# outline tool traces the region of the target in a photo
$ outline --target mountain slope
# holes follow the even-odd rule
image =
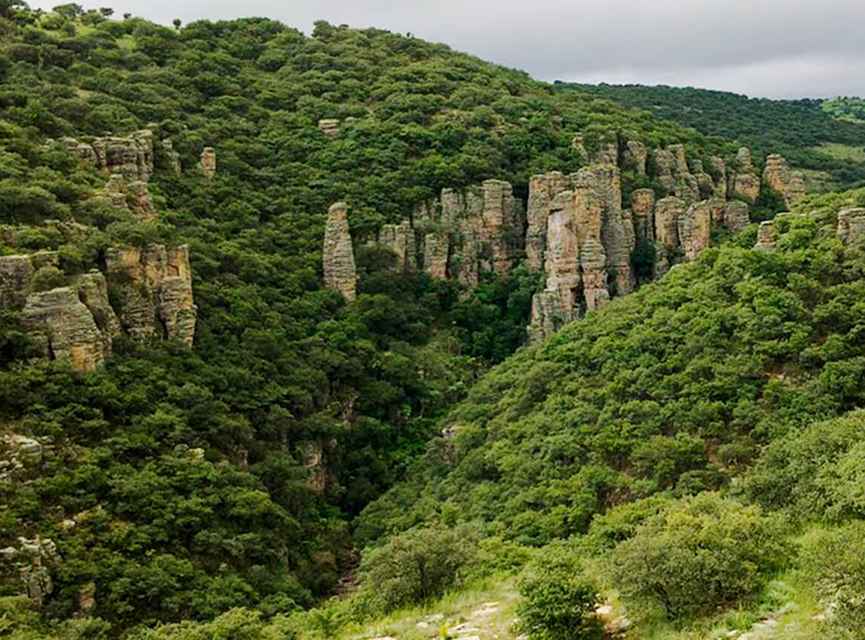
[[[754,226],[729,244],[703,252],[696,265],[677,267],[665,278],[570,325],[538,349],[524,349],[485,376],[441,424],[444,436],[431,444],[424,463],[415,468],[410,479],[367,508],[360,518],[359,533],[367,540],[428,521],[482,521],[488,533],[531,545],[584,532],[593,516],[616,505],[660,492],[684,495],[728,486],[759,454],[762,444],[816,421],[841,414],[862,404],[863,349],[858,339],[857,299],[863,290],[861,251],[846,249],[834,235],[838,210],[865,202],[859,190],[803,204],[806,217],[783,217],[776,223],[784,232],[776,250],[754,250]]]
[[[849,188],[865,179],[865,165],[845,158],[834,158],[820,147],[835,145],[854,150],[865,147],[865,126],[852,120],[841,120],[831,116],[834,111],[843,112],[835,103],[809,99],[795,100],[776,100],[752,98],[732,93],[702,89],[659,86],[556,83],[557,89],[565,93],[583,94],[611,100],[626,106],[645,110],[660,118],[670,120],[695,129],[706,135],[715,135],[738,140],[760,153],[780,153],[792,160],[795,165],[816,172],[809,175],[817,187],[828,177],[834,187]]]

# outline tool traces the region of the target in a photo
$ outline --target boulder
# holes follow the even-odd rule
[[[323,269],[325,286],[340,292],[346,300],[353,301],[356,297],[356,290],[357,276],[352,243],[347,218],[348,208],[345,203],[339,202],[330,207],[326,221],[323,254]]]
[[[318,122],[318,129],[329,139],[335,139],[339,134],[341,121],[338,119],[320,119]]]

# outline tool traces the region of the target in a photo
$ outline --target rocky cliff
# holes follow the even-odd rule
[[[106,255],[105,273],[97,269],[77,276],[64,276],[57,268],[57,255],[53,251],[33,254],[0,256],[0,309],[21,311],[22,325],[36,341],[44,358],[68,360],[74,369],[83,372],[95,370],[111,353],[113,340],[125,332],[138,342],[147,342],[155,338],[176,339],[192,345],[196,320],[196,310],[193,299],[188,247],[167,248],[162,245],[150,245],[145,249],[110,249]],[[66,280],[66,285],[39,290],[39,275],[49,270]],[[120,301],[116,309],[109,301],[109,282],[118,290]]]
[[[154,150],[153,133],[149,130],[142,130],[125,137],[113,136],[94,139],[91,143],[80,142],[74,138],[64,138],[62,142],[70,152],[77,154],[85,161],[110,174],[119,173],[129,180],[150,181],[154,167]]]
[[[439,199],[419,204],[409,219],[382,227],[374,241],[394,253],[396,270],[424,269],[431,277],[458,279],[466,293],[478,285],[481,272],[506,273],[521,260],[545,274],[544,287],[533,299],[529,339],[538,342],[583,313],[602,307],[613,297],[630,293],[636,284],[633,256],[638,246],[642,253],[654,251],[653,277],[660,277],[676,263],[694,261],[710,243],[714,227],[738,232],[749,223],[750,205],[756,202],[763,186],[783,195],[788,203],[804,197],[804,181],[800,173],[791,171],[781,156],[769,156],[761,177],[757,174],[749,149],[741,148],[729,166],[719,156],[689,160],[684,144],[650,150],[640,141],[605,136],[589,154],[581,136],[575,136],[573,147],[580,157],[591,158],[593,163],[568,176],[556,171],[530,177],[525,211],[509,183],[494,179],[464,190],[444,189]],[[332,206],[325,236],[324,267],[326,285],[341,291],[348,300],[354,299],[357,279],[344,204]],[[630,195],[630,207],[623,207],[622,173],[651,178],[654,188],[635,189]]]

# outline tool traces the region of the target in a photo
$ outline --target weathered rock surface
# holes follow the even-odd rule
[[[838,215],[837,237],[843,244],[848,245],[858,244],[860,240],[865,234],[865,208],[851,208],[840,211]]]
[[[88,308],[101,335],[103,346],[103,352],[107,357],[111,352],[113,339],[121,334],[121,325],[114,310],[110,304],[106,278],[100,271],[93,269],[89,273],[78,276],[76,281],[79,299]]]
[[[357,276],[352,243],[347,219],[348,209],[346,203],[336,203],[330,207],[326,221],[323,254],[323,269],[325,286],[340,292],[346,300],[353,301],[356,297],[356,290]]]
[[[136,342],[147,343],[156,337],[181,340],[188,345],[192,345],[197,315],[197,310],[193,302],[191,273],[189,265],[189,250],[187,245],[168,249],[164,245],[150,244],[143,250],[136,248],[111,248],[106,255],[106,262],[109,278],[117,278],[121,283],[121,308],[118,314],[121,326]]]
[[[645,145],[639,141],[629,140],[625,144],[625,148],[623,152],[622,163],[623,170],[632,171],[638,175],[642,175],[646,174],[648,155],[648,151]]]
[[[806,197],[807,193],[805,177],[803,173],[799,171],[792,171],[790,179],[784,194],[785,202],[788,207],[791,207]]]
[[[736,171],[730,175],[728,172],[728,197],[742,200],[750,204],[754,204],[759,197],[761,186],[761,182],[759,177],[753,173],[753,163],[750,151],[747,147],[741,147],[737,153],[736,162]]]
[[[766,186],[784,199],[786,206],[790,207],[806,196],[806,189],[804,175],[800,172],[793,172],[789,167],[786,160],[778,154],[772,154],[767,157],[763,175],[763,182]]]
[[[772,250],[775,248],[779,235],[775,222],[772,220],[761,222],[758,230],[757,241],[754,248],[767,251]]]
[[[745,228],[750,223],[750,211],[748,205],[743,202],[734,200],[727,202],[725,206],[723,219],[721,222],[722,226],[732,232],[738,232]]]
[[[708,171],[712,178],[714,185],[714,198],[726,199],[727,195],[727,173],[726,164],[722,157],[715,156],[711,156],[708,162]]]
[[[80,300],[74,287],[61,287],[47,291],[30,294],[27,298],[22,315],[23,326],[41,345],[44,357],[69,361],[74,369],[81,372],[91,371],[97,368],[109,353],[106,344],[110,344],[110,337],[106,338],[99,329],[89,309]]]
[[[415,233],[410,221],[406,220],[398,224],[387,224],[382,226],[378,236],[377,243],[393,252],[395,259],[394,267],[398,271],[408,271],[413,267],[415,256]]]
[[[662,199],[657,202],[654,210],[656,250],[655,278],[660,277],[668,271],[673,262],[674,252],[679,245],[679,219],[686,211],[685,202],[673,195]]]
[[[631,209],[636,241],[643,241],[653,243],[655,238],[654,220],[655,195],[653,190],[649,189],[638,189],[633,192],[631,196]]]
[[[341,121],[338,119],[320,119],[318,122],[318,128],[324,135],[330,139],[336,138],[339,134]]]
[[[691,205],[683,214],[678,217],[678,232],[679,240],[685,262],[694,262],[702,251],[710,245],[712,213],[716,206],[710,201],[704,201]]]
[[[152,220],[158,217],[147,183],[139,180],[128,182],[122,174],[112,174],[105,188],[107,201],[116,209],[129,212],[138,220]]]
[[[619,157],[619,143],[617,134],[606,134],[601,137],[597,151],[593,157],[593,164],[618,165]]]
[[[35,270],[31,257],[27,255],[10,255],[8,256],[0,256],[0,309],[8,309],[19,308],[24,305],[27,295],[27,285]]]
[[[38,608],[42,608],[46,597],[53,592],[53,582],[51,573],[59,557],[56,545],[50,538],[45,538],[38,535],[31,539],[19,537],[16,544],[0,550],[0,557],[4,564],[10,564],[17,568],[25,596]]]
[[[150,181],[153,171],[153,133],[149,130],[140,130],[126,137],[114,136],[94,139],[91,143],[81,143],[73,138],[64,138],[63,142],[69,151],[78,155],[84,160],[93,164],[100,169],[108,173],[120,173],[130,180]]]
[[[212,147],[205,147],[201,153],[199,163],[200,168],[205,178],[209,180],[213,179],[215,176],[217,168],[217,158],[215,149]]]
[[[526,257],[530,268],[539,269],[544,266],[544,250],[546,245],[547,227],[547,220],[550,214],[550,205],[556,195],[568,189],[570,181],[565,175],[559,172],[552,172],[547,174],[535,175],[530,178],[527,212],[527,228],[525,246]]]

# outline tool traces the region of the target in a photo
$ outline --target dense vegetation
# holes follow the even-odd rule
[[[44,445],[43,460],[0,482],[0,546],[41,535],[52,540],[62,561],[49,569],[54,586],[42,612],[46,620],[62,620],[84,610],[119,632],[137,624],[211,618],[237,605],[256,607],[267,616],[311,605],[334,590],[340,575],[356,561],[349,526],[351,519],[399,478],[435,431],[436,418],[460,397],[489,363],[501,361],[521,344],[537,275],[521,268],[508,277],[486,278],[472,296],[460,298],[457,284],[411,274],[397,277],[387,268],[389,256],[361,242],[385,220],[397,220],[445,186],[461,187],[490,177],[510,179],[524,197],[529,174],[579,167],[570,140],[580,132],[590,150],[609,131],[621,131],[653,145],[683,142],[696,152],[730,152],[734,147],[604,100],[563,95],[517,71],[504,69],[429,43],[377,30],[356,30],[319,23],[310,38],[278,22],[256,19],[168,27],[70,4],[46,13],[9,1],[0,5],[0,249],[5,254],[59,248],[60,268],[41,271],[34,287],[48,289],[101,263],[109,246],[190,243],[199,320],[194,349],[171,343],[142,346],[119,339],[105,370],[79,377],[61,363],[28,363],[34,352],[15,312],[0,318],[0,416],[3,432],[35,437]],[[184,173],[176,177],[161,144],[156,145],[156,171],[150,186],[161,218],[139,223],[95,197],[107,178],[51,140],[129,133],[146,125],[178,150]],[[338,198],[351,204],[350,224],[359,244],[360,296],[351,306],[321,287],[321,248],[325,211]],[[203,146],[216,147],[219,165],[215,180],[203,180],[196,161]],[[4,567],[0,595],[15,595],[22,590],[17,568]],[[351,118],[331,140],[316,127],[319,118]],[[87,234],[72,238],[49,219],[88,225]],[[324,474],[325,487],[317,492],[309,481],[312,472]]]
[[[860,127],[821,115],[817,103],[775,103],[687,89],[659,100],[643,87],[609,94],[629,106],[665,105],[651,114],[590,95],[610,88],[550,87],[526,76],[414,38],[318,23],[311,38],[274,21],[255,19],[168,27],[68,4],[47,13],[0,1],[0,253],[60,249],[60,269],[42,271],[36,287],[49,288],[101,262],[110,245],[189,242],[199,319],[194,349],[170,342],[143,346],[119,339],[105,369],[81,377],[62,363],[31,363],[32,347],[15,312],[0,315],[0,429],[40,439],[43,453],[0,478],[0,548],[42,535],[57,547],[43,562],[54,583],[41,608],[21,597],[20,567],[0,563],[0,634],[17,639],[126,637],[158,640],[334,637],[349,623],[428,601],[479,577],[520,572],[524,632],[539,640],[598,637],[597,601],[613,589],[635,615],[684,623],[760,599],[773,576],[792,571],[835,611],[834,632],[860,638],[865,571],[851,541],[861,540],[863,416],[865,349],[862,340],[863,256],[827,234],[840,207],[865,203],[862,191],[807,202],[816,215],[780,223],[785,235],[778,252],[754,252],[754,227],[636,294],[571,325],[542,347],[519,350],[537,275],[520,266],[509,277],[487,277],[472,295],[461,297],[458,284],[389,271],[390,255],[359,242],[360,296],[352,305],[321,287],[321,245],[326,207],[338,198],[350,202],[352,233],[361,240],[442,189],[494,177],[511,180],[523,197],[531,173],[578,168],[570,140],[579,132],[590,149],[611,130],[638,137],[651,146],[683,141],[696,156],[736,149],[719,135],[790,156],[794,164],[824,170],[845,185],[865,177],[861,167],[811,153],[805,146],[865,143]],[[160,146],[151,190],[161,215],[157,222],[137,223],[93,198],[106,179],[48,139],[128,133],[146,125],[175,144],[185,171],[175,177]],[[317,607],[357,561],[356,545],[367,544],[354,597]],[[204,181],[195,164],[204,145],[218,149],[216,179]],[[91,227],[85,238],[72,239],[47,220],[75,221]],[[354,118],[331,140],[315,126],[320,118]],[[308,466],[320,456],[326,487],[315,490]]]
[[[822,102],[822,107],[823,111],[836,118],[844,120],[859,121],[865,121],[865,102],[861,98],[841,97]]]
[[[634,85],[590,85],[557,83],[557,88],[566,93],[585,94],[616,101],[627,106],[647,110],[657,117],[674,121],[697,130],[704,134],[739,140],[759,154],[781,153],[796,166],[828,174],[834,186],[849,187],[865,182],[865,164],[829,157],[816,148],[831,143],[862,149],[865,144],[865,126],[859,123],[834,117],[842,113],[850,115],[846,108],[847,102],[825,102],[814,99],[788,100],[770,100],[705,89]]]

